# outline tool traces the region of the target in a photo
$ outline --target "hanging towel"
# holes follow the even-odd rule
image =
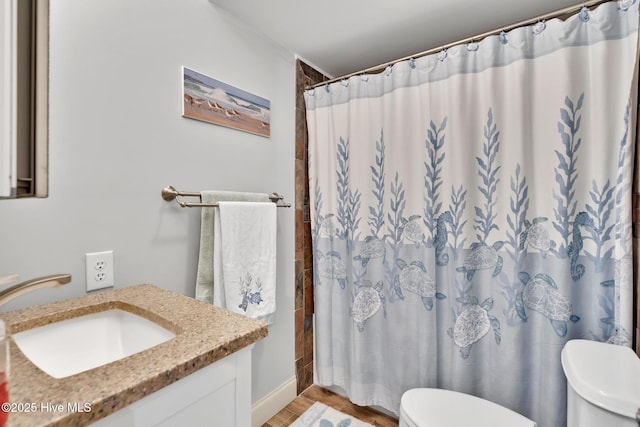
[[[201,213],[201,230],[199,255],[196,284],[196,299],[212,304],[214,303],[214,248],[214,221],[218,208],[212,207],[203,207]],[[266,202],[270,200],[267,193],[254,193],[223,191],[201,191],[201,202],[207,204],[217,203],[223,200],[232,201]]]
[[[219,202],[219,228],[216,232],[214,244],[214,260],[218,259],[222,268],[217,270],[222,274],[216,273],[216,288],[220,288],[220,305],[231,311],[264,321],[269,324],[273,323],[276,305],[276,234],[277,230],[276,205],[272,203]],[[219,286],[221,279],[223,286]]]

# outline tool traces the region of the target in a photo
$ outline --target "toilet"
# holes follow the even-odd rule
[[[513,411],[487,400],[466,394],[448,390],[428,388],[417,388],[406,391],[401,398],[399,427],[465,427],[469,426],[480,427],[535,427],[536,423]]]
[[[570,340],[565,345],[561,354],[562,365],[567,381],[567,427],[598,427],[605,426],[628,427],[637,427],[640,423],[635,419],[640,408],[640,360],[631,348],[611,344],[586,340]]]

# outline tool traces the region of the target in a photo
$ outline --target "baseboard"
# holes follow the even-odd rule
[[[260,427],[296,398],[297,394],[297,386],[296,377],[294,376],[257,402],[252,407],[252,427]]]

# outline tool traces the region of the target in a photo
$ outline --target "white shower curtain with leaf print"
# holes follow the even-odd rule
[[[314,255],[316,372],[319,385],[340,385],[356,404],[379,405],[398,414],[401,393],[414,387],[437,387],[473,394],[520,412],[544,427],[565,426],[566,385],[559,354],[567,340],[578,338],[632,345],[631,183],[633,166],[635,67],[637,60],[638,10],[634,0],[604,3],[592,11],[586,9],[564,21],[556,19],[517,29],[432,55],[397,63],[380,74],[357,76],[305,92],[309,138],[310,207]]]

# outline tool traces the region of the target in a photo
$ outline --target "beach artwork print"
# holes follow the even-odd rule
[[[183,73],[183,116],[267,137],[270,137],[270,101],[222,82],[186,67],[182,67]]]

